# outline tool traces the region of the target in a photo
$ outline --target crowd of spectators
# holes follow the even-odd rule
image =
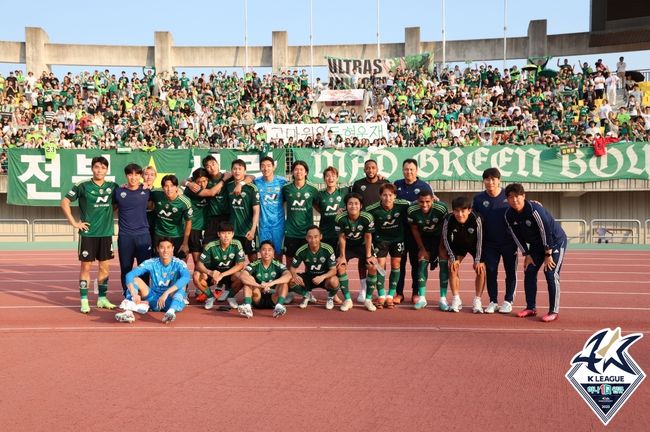
[[[208,147],[242,149],[290,146],[298,147],[429,146],[527,145],[590,144],[599,136],[613,136],[620,140],[650,141],[650,106],[641,107],[642,95],[637,84],[625,76],[623,58],[612,72],[600,60],[592,67],[585,62],[575,66],[557,61],[558,70],[512,67],[503,71],[489,64],[459,65],[430,73],[425,70],[397,70],[389,77],[354,81],[354,86],[368,90],[371,102],[364,113],[345,106],[318,112],[312,102],[325,87],[318,78],[313,84],[304,69],[260,76],[252,70],[242,76],[220,72],[190,77],[185,72],[168,74],[145,68],[139,73],[110,74],[110,70],[67,74],[61,78],[46,72],[38,76],[15,71],[0,77],[0,142],[4,147],[40,148],[47,142],[57,143],[60,148],[95,148],[110,149],[120,147],[139,149]],[[266,144],[266,133],[255,125],[261,123],[337,123],[386,121],[389,130],[388,137],[373,141],[327,136],[289,142],[275,141]]]

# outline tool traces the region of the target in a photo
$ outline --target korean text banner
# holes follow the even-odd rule
[[[426,181],[439,180],[458,180],[481,181],[483,170],[492,167],[498,167],[505,182],[576,183],[623,179],[648,179],[650,170],[650,143],[621,143],[608,146],[606,156],[594,157],[592,148],[578,148],[575,154],[559,156],[558,149],[539,145],[529,146],[504,146],[429,148],[424,147],[404,148],[325,150],[293,149],[294,159],[308,162],[311,182],[323,183],[322,172],[330,165],[338,169],[341,183],[349,183],[364,176],[363,167],[365,160],[376,159],[380,174],[393,181],[402,177],[402,163],[409,158],[417,160],[419,178]]]
[[[367,123],[328,123],[306,124],[282,124],[260,123],[255,125],[256,128],[263,127],[267,135],[267,142],[282,139],[286,146],[290,137],[293,137],[294,143],[301,139],[304,141],[307,137],[315,138],[317,133],[320,133],[323,138],[327,136],[327,132],[331,130],[335,139],[338,134],[345,140],[347,138],[357,138],[361,139],[366,138],[371,142],[376,139],[387,138],[388,134],[387,124],[384,122],[371,122]]]
[[[210,153],[206,150],[160,150],[150,153],[145,152],[117,153],[113,150],[60,150],[52,160],[47,160],[43,150],[35,149],[9,149],[8,204],[39,206],[58,206],[61,200],[74,184],[92,177],[91,162],[93,157],[102,155],[109,160],[109,169],[106,179],[121,184],[125,183],[124,168],[128,163],[136,163],[143,167],[155,166],[158,173],[155,186],[159,186],[163,175],[174,174],[181,180],[190,176],[193,170],[200,167],[202,158]],[[248,174],[259,175],[259,159],[266,154],[237,152],[230,150],[222,150],[212,155],[220,162],[221,171],[229,170],[232,161],[239,158],[246,162]],[[276,172],[280,175],[284,175],[286,153],[285,149],[276,149],[268,153],[276,162]]]

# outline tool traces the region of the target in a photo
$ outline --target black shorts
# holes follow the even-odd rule
[[[232,284],[232,275],[228,275],[228,276],[223,277],[220,281],[219,285],[224,285],[227,289],[231,288]],[[208,276],[207,283],[209,287],[215,285],[214,279],[210,276]]]
[[[307,243],[305,238],[285,237],[283,250],[285,255],[290,257],[294,257],[296,253],[299,248]]]
[[[204,229],[204,239],[203,237],[204,244],[217,240],[218,236],[218,230],[221,223],[229,221],[229,215],[219,215],[217,216],[211,216],[207,218],[206,223]]]
[[[426,249],[429,254],[430,260],[430,269],[435,270],[439,263],[439,249],[441,237],[440,235],[435,235],[431,236],[422,236],[422,242]]]
[[[258,240],[257,234],[253,240],[249,240],[244,236],[234,236],[234,239],[239,241],[242,245],[243,250],[246,255],[254,254],[258,252]]]
[[[404,241],[396,242],[383,241],[374,243],[376,256],[382,258],[386,257],[389,253],[391,257],[403,257],[405,254],[405,245]]]
[[[476,249],[474,248],[458,248],[458,250],[453,250],[454,255],[457,259],[465,256],[469,253],[474,259],[476,256]]]
[[[78,246],[78,255],[79,261],[85,262],[102,261],[106,261],[114,258],[112,243],[112,236],[100,237],[90,237],[80,236]]]
[[[317,285],[313,283],[313,278],[317,277],[317,275],[309,275],[306,273],[301,273],[299,274],[305,283],[305,284],[304,288],[309,291],[310,291],[315,288],[321,288],[325,289],[325,282],[327,279],[323,280],[320,284]]]
[[[257,309],[274,309],[276,304],[273,298],[274,292],[266,292],[268,293],[261,292],[261,296],[258,302],[253,301],[252,306]]]
[[[346,256],[346,260],[349,261],[356,258],[357,259],[364,263],[366,262],[366,255],[365,244],[355,245],[350,245],[346,244],[345,254]]]
[[[196,230],[192,229],[188,241],[189,253],[197,252],[199,253],[203,251],[203,230]]]
[[[184,260],[187,256],[181,252],[180,247],[183,242],[183,237],[173,237],[169,239],[171,240],[174,247],[174,256],[180,259]],[[154,257],[159,257],[158,253],[157,248],[159,238],[164,237],[162,236],[154,235],[154,247],[152,255]]]

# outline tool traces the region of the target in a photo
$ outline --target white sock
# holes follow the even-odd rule
[[[456,300],[460,300],[460,296],[458,295],[453,295],[453,299]]]
[[[361,279],[360,280],[360,286],[361,290],[365,292],[367,289],[367,279],[365,278]]]

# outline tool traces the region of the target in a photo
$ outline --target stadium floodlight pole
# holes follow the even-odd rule
[[[310,43],[310,81],[312,88],[314,84],[314,72],[313,49],[313,0],[310,0],[310,37],[309,35]]]
[[[446,64],[446,40],[445,27],[446,23],[445,14],[445,0],[442,0],[442,69],[444,69]]]
[[[247,0],[244,0],[244,27],[245,33],[244,37],[245,53],[245,59],[244,76],[248,70],[248,36],[247,32],[248,28],[247,4]]]
[[[507,67],[507,0],[504,0],[504,24],[503,31],[504,29],[503,44],[503,73],[504,71],[504,74]]]
[[[377,43],[377,58],[380,58],[380,0],[376,0],[376,19],[377,31],[376,35]]]

